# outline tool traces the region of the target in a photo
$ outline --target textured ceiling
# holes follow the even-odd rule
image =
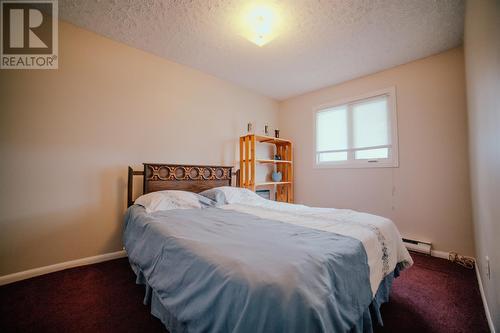
[[[460,0],[307,0],[272,1],[279,9],[284,21],[284,31],[266,46],[258,47],[237,34],[236,22],[245,1],[215,0],[148,0],[144,1],[126,0],[59,0],[60,17],[76,25],[130,45],[238,84],[279,100],[382,70],[455,47],[462,43],[464,14],[464,2]]]

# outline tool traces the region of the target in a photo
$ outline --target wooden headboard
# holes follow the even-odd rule
[[[231,186],[232,167],[224,166],[188,165],[148,163],[144,163],[144,171],[135,171],[130,167],[128,167],[128,184],[127,203],[129,208],[133,203],[133,176],[143,176],[143,194],[164,190],[183,190],[197,193],[212,188],[222,186]]]

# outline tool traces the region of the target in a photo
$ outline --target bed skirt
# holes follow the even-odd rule
[[[394,279],[398,277],[401,268],[399,263],[394,271],[387,275],[382,281],[379,286],[376,294],[368,308],[364,312],[362,316],[349,333],[372,333],[374,327],[383,325],[380,309],[381,305],[389,301],[390,290]],[[145,286],[145,290],[144,305],[151,305],[151,314],[159,319],[170,333],[187,332],[187,327],[182,323],[177,320],[161,302],[154,289],[149,285],[145,276],[137,265],[130,263],[132,269],[136,275],[136,283]]]

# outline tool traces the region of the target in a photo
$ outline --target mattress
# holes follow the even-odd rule
[[[274,203],[270,201],[263,205],[230,204],[215,208],[175,210],[163,211],[147,214],[141,206],[133,205],[127,212],[124,233],[124,243],[132,267],[137,275],[137,281],[147,286],[146,301],[151,304],[152,312],[172,332],[372,332],[372,322],[380,322],[379,305],[387,300],[392,279],[403,269],[413,263],[402,243],[398,232],[392,221],[377,216],[345,210],[314,208],[298,205]]]

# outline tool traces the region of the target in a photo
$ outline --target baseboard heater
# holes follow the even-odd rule
[[[404,244],[408,250],[426,254],[431,256],[431,249],[432,245],[431,243],[415,240],[403,238],[403,240],[402,238]]]

